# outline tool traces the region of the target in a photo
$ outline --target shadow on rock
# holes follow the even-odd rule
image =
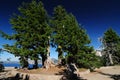
[[[86,80],[88,79],[84,79],[79,76],[76,74],[70,72],[66,69],[64,69],[64,70],[56,74],[57,75],[63,75],[60,80]]]
[[[99,73],[103,75],[104,75],[108,76],[114,80],[120,80],[120,75],[118,74],[110,74],[101,72],[97,72]]]
[[[115,80],[120,80],[120,75],[112,75],[111,78],[113,78]]]
[[[12,77],[8,77],[0,79],[1,80],[29,80],[29,75],[25,74],[27,75],[25,75],[18,73],[16,75]]]

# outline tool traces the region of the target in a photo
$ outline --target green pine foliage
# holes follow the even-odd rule
[[[69,52],[68,53],[67,56],[68,60],[67,58],[68,63],[77,63],[75,64],[79,67],[83,67],[85,68],[94,69],[95,67],[99,67],[101,64],[100,65],[100,60],[95,54],[93,47],[91,47],[89,46],[90,42],[90,40],[87,34],[86,33],[85,29],[83,29],[81,25],[79,25],[75,17],[71,14],[67,17],[69,17],[68,20],[67,25],[69,29],[67,29],[67,39],[68,39],[66,43],[67,43],[65,47],[65,51]]]
[[[63,48],[66,44],[65,45],[66,41],[66,32],[67,26],[66,28],[67,23],[66,25],[67,18],[66,15],[67,17],[67,12],[66,11],[63,7],[59,5],[60,6],[55,7],[54,10],[52,21],[51,20],[53,33],[52,39],[53,37],[53,42],[57,48],[56,52],[57,50],[58,52],[58,59],[61,61],[63,59],[63,52],[64,54]],[[62,62],[59,63],[61,64]]]
[[[48,36],[50,36],[51,31],[49,26],[48,23],[49,21],[48,16],[46,10],[45,10],[43,5],[42,2],[38,2],[38,3],[35,1],[30,2],[32,3],[23,3],[23,5],[18,8],[18,9],[20,13],[19,15],[15,14],[10,20],[11,25],[12,23],[12,29],[16,32],[12,35],[8,35],[4,33],[1,34],[7,39],[14,40],[15,42],[12,46],[8,45],[5,45],[5,48],[9,50],[10,50],[10,52],[18,56],[23,56],[27,56],[26,57],[36,61],[37,60],[39,59],[39,55],[42,53],[46,54],[47,50],[45,49],[47,49],[48,41],[49,40]],[[22,57],[21,58],[20,60],[25,59]],[[37,63],[36,66],[38,66]]]
[[[111,28],[109,28],[104,34],[102,40],[103,48],[103,52],[104,54],[103,59],[105,60],[105,64],[103,65],[110,65],[119,64],[120,60],[119,56],[120,58],[120,51],[119,53],[120,49],[120,38],[118,34]],[[111,54],[111,58],[110,56]],[[111,62],[112,60],[112,64]]]
[[[74,63],[79,67],[81,67],[93,69],[96,67],[100,66],[100,59],[95,54],[93,47],[89,46],[90,42],[91,42],[85,30],[77,21],[74,15],[70,13],[67,12],[62,6],[58,6],[54,8],[54,13],[51,20],[50,19],[41,1],[39,2],[37,2],[34,0],[30,3],[23,3],[23,5],[18,8],[18,9],[20,13],[18,14],[13,15],[13,17],[11,17],[10,22],[12,25],[12,29],[14,30],[14,34],[10,35],[5,33],[1,31],[2,37],[3,37],[9,40],[13,40],[14,42],[14,44],[13,45],[5,44],[4,47],[7,51],[15,55],[20,57],[20,62],[23,67],[28,67],[28,59],[31,59],[35,61],[35,63],[34,67],[36,68],[38,67],[38,63],[37,60],[41,59],[39,58],[41,55],[43,65],[44,67],[44,61],[45,61],[47,57],[48,47],[52,44],[56,47],[59,54],[58,53],[58,58],[62,60],[65,57],[64,61],[66,60],[67,63]],[[66,53],[66,56],[63,54]],[[65,63],[66,62],[61,62],[61,63]],[[50,44],[49,43],[50,40]]]
[[[60,49],[61,48],[63,52],[67,53],[66,58],[66,60],[68,64],[71,63],[77,63],[75,64],[79,67],[92,68],[90,69],[100,66],[100,59],[95,55],[94,50],[93,48],[89,46],[90,40],[87,34],[86,33],[86,32],[77,21],[75,17],[71,14],[66,12],[66,11],[62,6],[58,6],[56,7],[55,7],[54,11],[53,22],[52,27],[54,31],[53,40],[54,38],[54,43],[57,45],[58,49],[59,50],[60,50],[59,47],[60,45]],[[60,55],[59,57],[61,57]]]

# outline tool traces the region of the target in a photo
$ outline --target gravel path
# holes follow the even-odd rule
[[[120,66],[111,66],[113,67],[109,67],[101,68],[97,70],[96,71],[96,72],[89,73],[89,74],[82,75],[80,76],[88,80],[120,80]]]

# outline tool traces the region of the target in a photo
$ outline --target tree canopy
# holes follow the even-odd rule
[[[119,53],[120,47],[120,38],[118,34],[111,28],[109,28],[104,34],[102,39],[103,49],[103,54],[106,62],[104,63],[107,65],[111,65],[118,64],[120,60],[119,55],[120,57],[120,51]]]
[[[38,66],[38,62],[37,62],[40,58],[41,55],[43,67],[44,66],[44,62],[47,61],[48,58],[50,53],[50,43],[57,47],[58,54],[59,52],[58,57],[60,61],[60,65],[62,63],[62,59],[64,59],[65,62],[69,64],[72,63],[76,63],[77,66],[80,67],[90,68],[91,69],[98,66],[100,61],[98,57],[95,54],[93,47],[89,45],[91,41],[90,40],[88,35],[87,34],[85,29],[80,25],[79,24],[76,18],[73,14],[67,12],[62,6],[58,6],[54,8],[53,16],[50,18],[47,13],[47,12],[44,7],[42,2],[33,0],[29,3],[23,3],[23,5],[18,8],[18,9],[20,13],[18,14],[13,15],[10,19],[10,23],[12,24],[12,29],[14,30],[14,34],[10,35],[5,33],[1,31],[2,37],[3,37],[9,40],[13,40],[16,42],[15,43],[11,45],[7,44],[4,45],[4,48],[9,52],[15,55],[20,57],[20,63],[22,64],[23,68],[26,67],[28,67],[28,59],[31,59],[35,61],[35,68],[39,67]],[[64,57],[63,54],[66,53],[66,54]]]
[[[5,37],[7,39],[11,40],[15,40],[15,43],[12,45],[4,45],[4,48],[8,49],[12,53],[16,56],[20,56],[21,58],[19,59],[24,59],[24,57],[29,58],[34,60],[38,60],[39,59],[39,55],[44,53],[45,55],[47,51],[47,47],[48,43],[47,41],[49,40],[48,36],[50,36],[50,30],[51,30],[48,24],[49,23],[48,14],[47,16],[47,11],[45,10],[43,5],[42,2],[38,2],[37,4],[37,2],[33,0],[31,3],[23,3],[23,5],[18,8],[18,9],[20,13],[21,14],[15,14],[10,20],[11,25],[12,23],[12,29],[16,32],[12,35],[10,35],[3,33],[2,32],[3,37]],[[23,61],[25,60],[20,60]]]
[[[100,61],[99,60],[95,54],[94,50],[93,48],[89,46],[90,40],[87,34],[86,33],[85,29],[80,25],[79,24],[76,19],[74,15],[70,13],[68,13],[62,6],[58,6],[54,8],[53,22],[52,27],[54,31],[54,35],[53,36],[54,42],[57,46],[57,50],[59,51],[58,57],[60,57],[61,54],[62,56],[64,52],[67,53],[65,58],[68,64],[71,63],[75,63],[80,67],[84,67],[88,68],[95,67],[99,64]],[[93,62],[90,62],[90,60],[94,60],[94,64]]]

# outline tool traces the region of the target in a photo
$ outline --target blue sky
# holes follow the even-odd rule
[[[119,35],[120,33],[120,1],[118,0],[42,0],[44,4],[45,7],[50,15],[53,13],[53,7],[57,6],[58,5],[63,5],[65,9],[69,12],[70,12],[74,15],[75,15],[79,23],[83,25],[83,26],[86,30],[91,40],[91,46],[94,46],[95,49],[101,49],[99,48],[101,44],[100,43],[98,40],[99,37],[103,36],[103,33],[110,27],[112,27]],[[1,9],[0,16],[0,30],[1,30],[9,34],[12,34],[11,25],[9,24],[9,20],[12,14],[18,12],[17,9],[21,4],[23,1],[26,2],[30,2],[30,0],[0,0],[0,11]],[[10,57],[13,58],[10,60],[18,60],[12,57],[14,56],[8,53],[4,52],[0,56],[1,60],[5,60]],[[8,43],[12,44],[14,42],[8,41],[0,37],[0,48],[2,48],[2,45],[6,43]],[[51,57],[57,58],[56,52],[55,54],[55,49],[51,49]]]

